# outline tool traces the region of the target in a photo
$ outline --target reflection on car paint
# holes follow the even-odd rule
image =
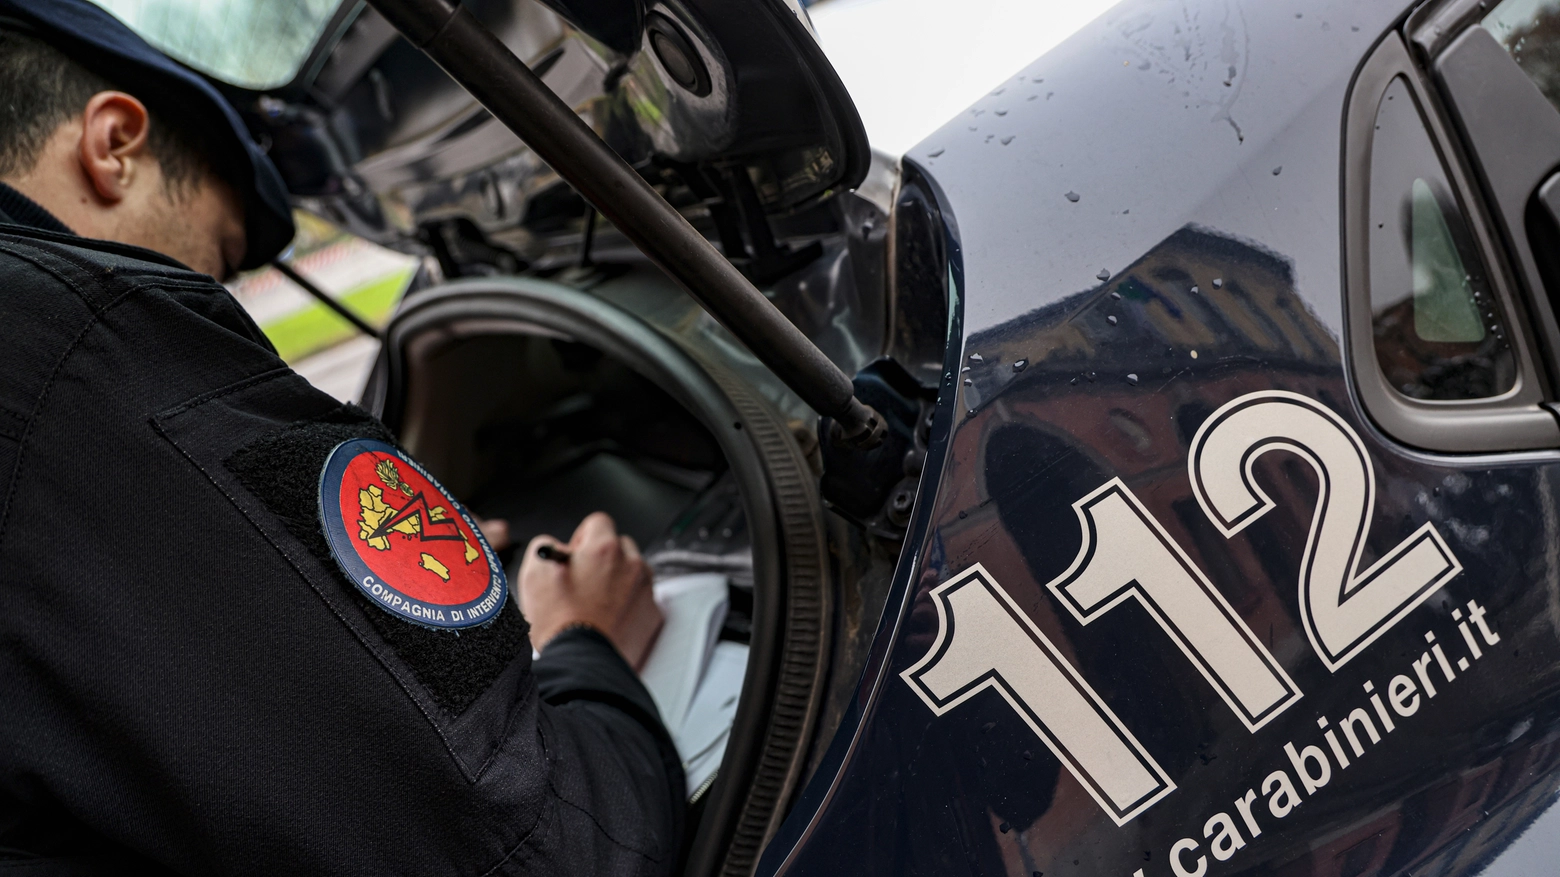
[[[1539,696],[1546,684],[1504,685],[1505,678],[1554,680],[1560,595],[1554,563],[1505,550],[1560,535],[1548,468],[1525,462],[1502,467],[1435,465],[1394,452],[1357,415],[1344,384],[1337,341],[1296,292],[1293,267],[1285,257],[1228,234],[1187,226],[1104,283],[970,338],[962,409],[973,409],[955,433],[916,592],[886,669],[905,674],[931,653],[940,629],[935,587],[970,569],[1000,585],[1027,627],[1078,672],[1177,788],[1122,827],[995,690],[978,691],[939,717],[904,683],[885,685],[827,809],[793,859],[791,873],[812,873],[809,851],[834,849],[849,836],[866,874],[1005,873],[1195,874],[1218,867],[1301,874],[1451,873],[1518,831],[1555,797],[1560,710]],[[1375,479],[1373,517],[1357,568],[1366,569],[1428,531],[1440,534],[1455,567],[1431,575],[1423,599],[1330,670],[1308,636],[1299,597],[1322,472],[1288,448],[1247,456],[1253,483],[1271,505],[1226,536],[1205,512],[1186,470],[1199,431],[1230,399],[1276,397],[1275,390],[1313,401],[1357,437]],[[1251,732],[1148,612],[1123,605],[1106,624],[1081,624],[1045,586],[1066,572],[1085,542],[1073,504],[1106,482],[1122,484],[1214,585],[1305,696],[1297,705]]]

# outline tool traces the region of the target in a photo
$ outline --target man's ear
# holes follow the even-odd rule
[[[98,197],[108,204],[115,204],[123,200],[138,177],[146,175],[149,158],[146,150],[150,120],[146,107],[133,96],[118,91],[107,91],[94,94],[83,111],[83,126],[79,148],[79,157],[82,169]]]

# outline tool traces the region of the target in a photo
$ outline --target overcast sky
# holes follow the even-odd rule
[[[874,148],[895,155],[902,154],[967,106],[1108,9],[1117,0],[824,0],[808,10],[824,48],[854,98]]]

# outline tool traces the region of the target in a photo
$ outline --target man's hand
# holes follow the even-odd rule
[[[530,624],[532,646],[539,651],[558,633],[573,624],[586,624],[606,635],[633,668],[639,670],[662,624],[663,616],[654,602],[650,574],[632,537],[618,535],[611,517],[599,511],[583,519],[567,545],[550,536],[538,536],[529,543],[519,572],[519,596],[522,610]],[[537,553],[544,544],[568,553],[567,563],[543,559]]]

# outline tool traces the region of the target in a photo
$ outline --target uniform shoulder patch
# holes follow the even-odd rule
[[[454,629],[473,627],[493,620],[503,608],[508,590],[503,567],[465,509],[421,466],[392,445],[375,439],[355,438],[337,445],[327,458],[319,480],[319,515],[333,558],[350,581],[375,605],[395,616],[427,627]]]

